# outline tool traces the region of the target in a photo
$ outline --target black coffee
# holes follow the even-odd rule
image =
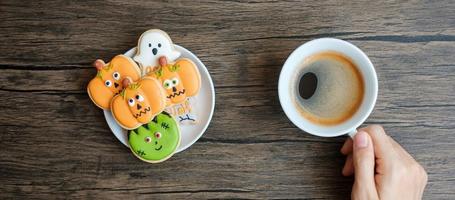
[[[299,95],[304,99],[308,99],[312,97],[316,91],[317,85],[318,80],[315,74],[311,72],[306,72],[301,78],[299,82]]]
[[[364,82],[360,72],[356,65],[347,57],[340,53],[330,51],[326,51],[311,56],[304,60],[303,64],[296,70],[296,79],[292,80],[296,83],[292,91],[294,95],[296,106],[301,114],[309,120],[322,125],[336,125],[350,119],[356,113],[362,102],[364,94]]]

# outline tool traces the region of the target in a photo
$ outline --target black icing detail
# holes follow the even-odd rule
[[[158,120],[156,115],[152,120],[152,122],[157,123],[158,123]]]
[[[133,134],[135,132],[131,130],[130,130],[127,135],[128,139],[129,142],[130,139],[130,134]]]
[[[148,107],[143,110],[145,111],[140,111],[139,113],[135,115],[135,118],[137,118],[141,116],[143,114],[145,114],[151,110],[151,109],[152,108]]]
[[[158,151],[162,149],[162,144],[159,148],[155,148],[156,151]]]
[[[130,138],[131,133],[132,134],[134,134],[138,135],[138,128],[137,128],[133,130],[129,130],[128,133],[130,133],[126,135],[128,135],[128,142]]]
[[[179,116],[179,122],[186,121],[184,120],[192,121],[196,121],[196,120],[191,118],[187,113],[185,116],[186,117]]]
[[[161,127],[165,129],[169,129],[170,127],[168,126],[170,125],[164,122],[162,122],[161,125]]]
[[[147,124],[142,124],[142,127],[146,129],[146,130],[150,130]]]
[[[167,96],[168,99],[173,98],[177,96],[179,96],[183,94],[185,94],[185,89],[182,89],[184,90],[177,92],[173,92],[175,93],[168,95],[170,96]]]
[[[170,114],[164,111],[161,113],[161,114],[165,115],[169,117],[172,117]]]
[[[147,154],[142,150],[137,150],[137,154],[141,156],[143,156]]]
[[[158,43],[158,47],[162,48],[160,47],[162,46],[161,43]]]

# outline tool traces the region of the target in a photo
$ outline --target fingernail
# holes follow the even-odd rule
[[[368,138],[367,133],[364,132],[364,131],[360,131],[355,135],[354,139],[354,143],[356,148],[364,148],[368,146]]]

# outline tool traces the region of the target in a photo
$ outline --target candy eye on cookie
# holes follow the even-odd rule
[[[181,83],[180,85],[180,80],[178,76],[174,76],[173,78],[165,79],[163,82],[163,86],[167,91],[167,98],[169,99],[173,99],[173,101],[183,101],[181,100],[185,98],[185,89]]]
[[[175,77],[171,79],[167,79],[163,81],[163,87],[168,90],[171,89],[173,89],[173,92],[176,92],[177,88],[175,87],[178,86],[180,81],[179,80],[177,77]]]
[[[160,139],[162,136],[163,135],[159,132],[155,132],[154,136],[155,134],[155,138]]]
[[[145,77],[135,83],[128,79],[128,76],[123,76],[121,80],[123,90],[111,100],[111,108],[114,119],[124,128],[129,130],[134,129],[141,125],[149,123],[155,116],[164,110],[166,104],[165,93],[160,82],[153,78]],[[144,141],[143,136],[140,140]]]
[[[117,89],[116,92],[118,92],[118,87],[120,86],[117,82],[107,79],[109,80],[105,80],[105,86],[109,88],[111,88],[113,86],[115,87],[113,88],[111,90],[113,89],[115,92],[115,89]]]
[[[200,87],[200,75],[196,65],[191,60],[183,58],[178,60],[173,63],[168,63],[168,56],[161,56],[158,60],[159,65],[156,69],[148,74],[149,75],[156,78],[161,81],[162,86],[165,90],[166,93],[167,105],[175,105],[183,103],[188,97],[194,96],[197,94]],[[167,47],[167,44],[163,44],[163,47]]]
[[[133,153],[139,158],[144,161],[152,163],[157,163],[166,160],[172,156],[176,151],[180,143],[180,131],[176,120],[166,112],[162,112],[153,118],[153,120],[148,123],[141,126],[134,130],[129,131],[128,138],[129,145]]]
[[[140,102],[144,101],[144,97],[138,94],[138,95],[135,96],[136,100],[139,102]]]
[[[128,77],[133,82],[138,81],[141,77],[141,71],[138,65],[130,58],[124,55],[116,55],[109,63],[105,63],[101,58],[94,61],[93,65],[96,69],[97,73],[95,77],[90,81],[87,87],[87,92],[92,101],[99,107],[105,110],[111,110],[111,101],[115,96],[121,92],[123,88],[121,84],[122,80]]]
[[[171,89],[173,86],[173,84],[171,80],[167,79],[163,82],[163,87],[166,89]]]
[[[132,98],[131,97],[128,101],[128,105],[131,107],[133,107],[135,104],[135,100]]]
[[[127,101],[130,107],[134,107],[134,105],[139,112],[139,115],[137,116],[140,116],[140,113],[143,112],[145,113],[144,114],[150,110],[147,106],[147,103],[145,103],[139,104],[144,101],[144,97],[142,95],[138,94],[135,95]],[[142,111],[140,110],[144,107],[145,105],[145,107],[144,111]]]
[[[121,77],[119,72],[114,72],[113,75],[112,75],[115,80],[119,80],[120,78]]]
[[[152,111],[151,105],[150,104],[147,100],[145,94],[144,94],[140,92],[134,92],[136,93],[129,96],[124,100],[128,103],[129,109],[134,118],[135,118],[143,123],[145,123],[150,120],[148,119],[151,117],[149,112]]]
[[[134,106],[137,100],[137,102],[142,102],[144,101],[144,97],[142,95],[138,94],[136,95],[134,96],[136,97],[128,99],[128,104],[130,107],[134,107]],[[141,107],[138,103],[138,109],[142,108]]]
[[[177,86],[179,83],[179,79],[176,77],[171,80],[173,85],[173,86]]]
[[[112,85],[112,81],[110,80],[106,80],[105,83],[106,88],[107,87],[111,87]]]

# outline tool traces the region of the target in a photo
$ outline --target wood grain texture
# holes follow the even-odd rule
[[[455,175],[455,94],[455,4],[451,1],[356,2],[324,1],[165,1],[35,1],[29,2],[2,0],[0,4],[0,154],[0,198],[24,198],[117,199],[122,198],[155,199],[222,198],[281,199],[349,199],[353,179],[340,176],[344,157],[338,152],[345,138],[320,138],[304,134],[289,121],[280,107],[277,95],[278,76],[285,59],[296,47],[309,40],[324,37],[335,37],[352,42],[367,53],[376,67],[379,79],[379,95],[376,108],[365,124],[380,124],[424,166],[430,176],[424,199],[454,199]],[[189,149],[158,165],[152,165],[139,161],[111,133],[100,110],[92,104],[86,93],[86,84],[96,73],[90,65],[97,57],[108,60],[136,45],[139,35],[149,28],[159,28],[167,31],[175,42],[193,51],[207,66],[215,83],[216,105],[213,120],[204,136]]]

